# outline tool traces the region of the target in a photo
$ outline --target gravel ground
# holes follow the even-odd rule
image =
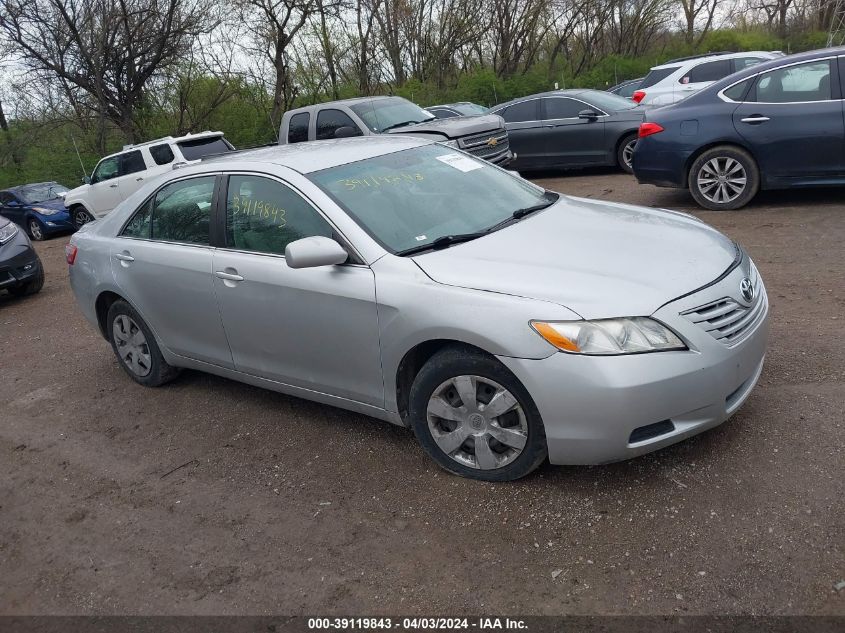
[[[0,296],[0,613],[9,614],[398,614],[845,614],[845,550],[845,361],[845,257],[845,204],[842,190],[766,194],[741,213],[700,212],[684,193],[637,185],[632,178],[609,170],[539,178],[543,185],[569,194],[689,210],[741,242],[753,256],[769,289],[773,326],[769,357],[759,385],[743,408],[723,426],[658,453],[605,467],[545,467],[520,482],[498,486],[460,479],[440,471],[417,446],[410,432],[372,419],[191,371],[163,389],[149,390],[133,384],[118,367],[106,342],[82,319],[68,285],[62,237],[37,245],[48,275],[42,293],[20,301]]]

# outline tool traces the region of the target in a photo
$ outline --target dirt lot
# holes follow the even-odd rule
[[[62,237],[37,245],[48,272],[43,293],[24,300],[0,299],[0,613],[358,614],[608,614],[661,613],[845,614],[845,591],[833,587],[845,578],[845,195],[845,191],[766,194],[744,212],[700,213],[683,193],[636,185],[631,178],[610,171],[541,179],[543,185],[571,194],[691,211],[746,245],[768,284],[773,323],[769,357],[760,384],[742,410],[722,427],[666,450],[625,463],[593,468],[542,467],[538,473],[513,485],[487,485],[442,473],[417,447],[410,432],[368,418],[190,371],[165,389],[149,390],[136,385],[120,370],[108,346],[80,315],[68,285]]]

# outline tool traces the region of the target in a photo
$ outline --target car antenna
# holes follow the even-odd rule
[[[83,173],[83,178],[87,177],[87,173],[84,167],[84,165],[79,152],[74,136],[71,133],[71,138]]]

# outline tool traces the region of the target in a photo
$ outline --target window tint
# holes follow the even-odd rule
[[[771,71],[760,76],[756,86],[756,101],[768,103],[780,103],[818,101],[828,100],[832,99],[831,82],[831,69],[829,61],[822,61],[787,67]]]
[[[8,193],[4,192],[0,192],[0,205],[4,205],[11,201],[14,198]]]
[[[153,205],[154,199],[150,198],[142,207],[138,209],[126,225],[121,233],[122,236],[149,239],[150,235],[151,221],[151,212]]]
[[[114,178],[118,175],[119,167],[119,157],[115,156],[102,160],[95,169],[91,179],[92,184]]]
[[[507,107],[504,111],[497,112],[503,117],[506,122],[515,122],[534,121],[539,120],[539,113],[538,111],[539,99],[531,99]]]
[[[319,112],[317,116],[317,122],[316,139],[321,140],[335,138],[335,134],[338,129],[342,127],[351,127],[356,132],[351,136],[361,136],[362,132],[359,128],[347,114],[339,110],[331,109],[326,109]]]
[[[438,108],[428,110],[433,114],[439,119],[450,118],[454,117],[459,116],[457,113],[447,109]]]
[[[649,72],[638,87],[638,89],[644,89],[656,84],[678,70],[680,66],[665,67],[667,68],[654,69]]]
[[[332,227],[298,194],[288,187],[276,181],[264,177],[239,175],[229,177],[226,213],[226,246],[242,250],[284,255],[285,249],[289,243],[305,237],[318,236],[333,237]]]
[[[198,160],[206,156],[225,153],[233,151],[232,146],[220,136],[215,137],[207,137],[199,139],[179,142],[177,145],[186,161]]]
[[[577,118],[579,111],[590,108],[586,104],[567,98],[544,98],[543,101],[545,111],[544,120],[571,118]]]
[[[153,159],[157,165],[165,165],[171,163],[174,159],[174,155],[169,145],[167,144],[162,144],[151,147],[149,150]]]
[[[308,140],[308,129],[310,121],[310,113],[306,112],[296,114],[291,117],[289,122],[288,141],[290,143],[304,142]]]
[[[735,58],[733,61],[735,71],[739,71],[744,69],[755,65],[765,60],[757,57],[744,57],[742,58]]]
[[[725,77],[732,73],[732,69],[730,60],[716,60],[718,61],[707,62],[696,66],[689,71],[680,79],[680,83],[685,84],[689,83],[712,82]]]
[[[724,94],[727,98],[737,102],[743,101],[752,79],[747,79],[725,90]]]
[[[121,163],[120,175],[126,175],[146,170],[146,165],[143,157],[140,151],[136,150],[120,155]]]
[[[158,191],[153,202],[152,225],[151,238],[155,240],[182,242],[196,244],[209,244],[209,230],[215,178],[211,176],[180,181],[170,184]]]

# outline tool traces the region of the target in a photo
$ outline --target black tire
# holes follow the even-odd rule
[[[620,168],[627,173],[633,174],[633,168],[631,163],[625,158],[626,149],[630,144],[630,149],[632,150],[638,139],[638,133],[630,133],[622,138],[618,145],[616,156],[617,163]]]
[[[42,290],[45,281],[45,277],[43,265],[40,258],[36,258],[38,269],[35,278],[28,282],[22,285],[14,287],[9,289],[10,294],[17,297],[36,294]]]
[[[178,369],[169,365],[163,357],[151,330],[133,307],[123,300],[116,300],[109,308],[106,321],[107,333],[114,352],[119,364],[130,377],[139,384],[149,387],[158,387],[174,379],[179,373]],[[115,335],[115,321],[122,317],[128,317],[142,333],[145,340],[144,344],[149,356],[149,371],[145,375],[141,375],[132,369],[128,361],[124,360],[118,348],[120,344]]]
[[[78,228],[94,220],[94,216],[84,207],[80,205],[72,207],[71,214],[71,218],[74,225]]]
[[[537,468],[547,457],[547,443],[541,416],[533,400],[525,388],[507,368],[494,358],[471,348],[455,346],[445,348],[436,353],[422,368],[413,381],[409,397],[409,418],[415,435],[426,452],[445,470],[464,477],[487,481],[512,481],[527,475]],[[509,391],[522,409],[527,423],[527,438],[520,454],[512,461],[501,467],[484,470],[465,465],[449,455],[436,443],[428,422],[428,404],[435,391],[445,382],[456,376],[471,375],[494,381]]]
[[[43,230],[41,226],[36,219],[30,218],[27,222],[27,231],[30,238],[34,241],[43,241],[45,237]]]
[[[741,208],[750,202],[758,192],[760,185],[760,176],[759,169],[753,157],[744,149],[734,146],[725,145],[712,148],[704,152],[692,163],[688,176],[688,186],[692,196],[698,205],[704,208],[712,210],[733,210]],[[703,190],[698,177],[706,178],[708,182],[714,179],[709,177],[712,172],[712,161],[716,161],[716,165],[734,165],[729,161],[734,161],[740,165],[745,175],[743,189],[739,192],[728,188],[736,185],[725,183],[723,191],[728,195],[718,193],[718,185],[712,185],[708,190]],[[718,200],[719,197],[726,198],[722,201]]]

